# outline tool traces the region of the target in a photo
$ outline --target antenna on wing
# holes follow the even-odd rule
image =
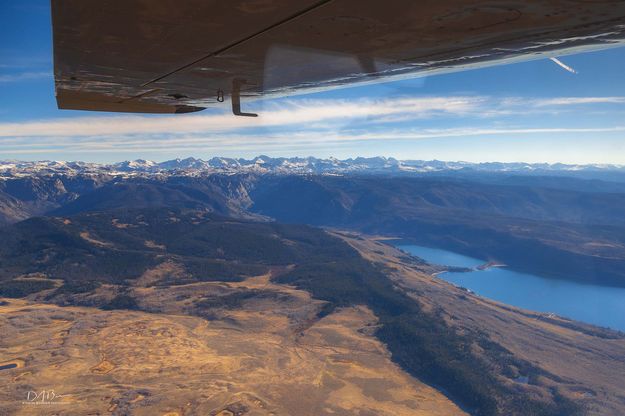
[[[253,117],[257,117],[259,114],[241,112],[240,95],[241,86],[247,84],[247,80],[239,78],[235,78],[233,81],[232,91],[231,95],[232,107],[233,114],[237,116]]]

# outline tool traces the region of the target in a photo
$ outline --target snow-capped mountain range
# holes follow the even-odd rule
[[[614,171],[625,172],[625,167],[617,165],[586,165],[511,163],[492,162],[482,163],[411,160],[398,160],[394,158],[380,157],[364,158],[360,157],[341,160],[334,158],[323,159],[312,157],[273,158],[266,156],[259,156],[251,159],[216,157],[206,160],[191,157],[158,162],[140,159],[110,164],[102,164],[83,162],[43,161],[0,161],[0,177],[10,177],[30,175],[63,174],[67,175],[78,174],[104,174],[128,176],[139,175],[152,175],[173,173],[185,175],[198,175],[214,173],[301,174],[325,174],[376,173],[401,174],[455,171],[480,172],[558,172],[593,171]]]

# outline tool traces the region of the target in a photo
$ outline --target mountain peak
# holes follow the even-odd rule
[[[590,165],[572,165],[560,163],[515,163],[493,162],[474,163],[458,161],[454,162],[434,160],[401,160],[384,156],[351,158],[342,160],[334,157],[323,158],[309,157],[274,158],[264,155],[260,155],[251,159],[220,157],[213,157],[207,161],[200,158],[191,157],[168,160],[160,163],[143,159],[136,159],[107,165],[75,161],[70,162],[60,161],[37,161],[27,162],[12,160],[0,161],[0,178],[33,174],[86,174],[143,175],[164,174],[171,172],[182,175],[191,175],[216,173],[297,174],[353,174],[360,173],[373,174],[410,174],[463,171],[486,172],[501,172],[525,174],[540,174],[540,172],[625,172],[624,166],[594,164]]]

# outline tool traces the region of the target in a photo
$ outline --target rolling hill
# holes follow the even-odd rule
[[[222,323],[238,311],[270,303],[271,309],[262,309],[265,315],[302,301],[282,287],[293,287],[310,294],[317,303],[307,304],[304,315],[289,313],[288,318],[295,334],[304,334],[319,321],[350,308],[367,307],[379,320],[371,333],[388,347],[394,361],[415,378],[439,388],[477,415],[575,414],[581,406],[566,391],[569,382],[562,380],[540,364],[533,363],[501,346],[482,330],[470,329],[458,331],[443,319],[441,310],[428,308],[392,280],[388,266],[368,260],[347,238],[308,226],[241,220],[196,210],[161,208],[142,208],[82,213],[70,216],[36,217],[4,228],[0,249],[0,296],[68,306],[98,308],[105,311],[124,309],[162,314],[179,304],[178,313]],[[532,374],[532,389],[522,388],[512,380],[519,374]],[[620,339],[620,334],[596,329],[592,336],[598,339]],[[250,283],[262,275],[272,276],[260,286]]]

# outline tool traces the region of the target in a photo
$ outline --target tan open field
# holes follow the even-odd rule
[[[249,279],[241,283],[203,283],[157,288],[140,287],[166,271],[175,273],[176,265],[166,264],[138,281],[133,293],[143,307],[154,312],[108,311],[85,307],[61,307],[30,300],[5,299],[0,309],[0,363],[17,363],[15,368],[0,370],[0,415],[126,415],[150,416],[215,415],[223,416],[242,415],[460,415],[464,413],[439,392],[409,376],[391,361],[386,347],[371,335],[377,319],[368,309],[361,307],[343,309],[320,320],[312,319],[320,304],[305,292],[269,282],[269,275]],[[267,291],[281,295],[252,301],[237,308],[220,310],[208,319],[192,315],[195,301],[206,296],[250,289]],[[55,391],[50,401],[59,403],[37,405],[27,402],[28,392]],[[115,287],[101,289],[100,296],[110,296]]]
[[[308,292],[272,282],[272,276],[285,272],[284,268],[237,283],[201,282],[170,286],[156,284],[168,276],[184,276],[183,268],[171,260],[147,271],[128,291],[145,312],[122,310],[107,311],[90,307],[62,307],[45,303],[46,290],[22,300],[2,299],[0,303],[0,368],[0,415],[136,415],[140,416],[329,415],[461,415],[465,413],[435,389],[410,376],[392,362],[387,348],[373,336],[378,319],[364,306],[341,309],[319,320],[316,316],[324,302],[312,299]],[[625,415],[625,336],[556,317],[514,308],[476,296],[430,275],[439,269],[408,261],[404,254],[375,238],[335,232],[367,258],[386,267],[396,285],[420,303],[425,311],[436,311],[456,332],[481,332],[519,358],[547,373],[531,385],[500,378],[514,389],[526,389],[538,398],[554,391],[584,404],[588,415]],[[71,303],[102,304],[118,295],[123,288],[106,283],[95,291],[72,295]],[[48,393],[44,405],[28,399],[43,392]],[[477,355],[490,360],[486,351],[476,351]]]

